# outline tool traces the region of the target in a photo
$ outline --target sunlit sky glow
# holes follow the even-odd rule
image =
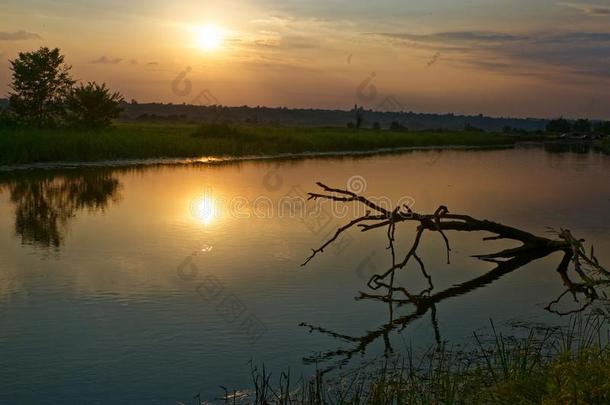
[[[0,94],[6,94],[9,80],[8,61],[21,50],[33,50],[42,45],[61,48],[77,79],[103,81],[122,92],[128,100],[191,103],[202,90],[208,90],[221,104],[337,108],[347,109],[355,103],[375,108],[392,95],[406,111],[464,113],[503,116],[581,116],[610,119],[610,1],[593,2],[536,0],[488,0],[318,1],[269,0],[251,1],[187,1],[135,0],[127,2],[115,0],[4,0],[0,5]],[[191,91],[175,91],[171,85],[178,77],[191,81]],[[359,91],[359,85],[374,72],[374,78]]]
[[[224,30],[216,25],[208,24],[200,26],[195,26],[193,30],[194,39],[196,43],[202,50],[211,52],[212,51],[217,51],[221,46],[223,42],[224,36]]]

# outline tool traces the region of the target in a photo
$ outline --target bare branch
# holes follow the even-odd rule
[[[312,253],[305,261],[301,266],[307,265],[318,253],[322,253],[326,247],[333,243],[341,234],[355,225],[363,221],[381,219],[382,217],[378,215],[370,215],[366,215],[358,218],[351,221],[347,224],[337,229],[334,235],[330,239],[317,249],[312,249]]]
[[[538,236],[522,230],[487,220],[480,220],[467,215],[450,213],[446,206],[440,205],[432,215],[413,212],[409,206],[399,206],[390,211],[361,196],[347,190],[332,188],[320,183],[316,183],[325,193],[309,193],[310,199],[322,198],[343,203],[357,202],[373,210],[337,229],[333,237],[313,252],[303,265],[307,264],[319,253],[334,242],[342,233],[353,227],[357,227],[363,232],[385,227],[392,264],[387,270],[373,275],[366,284],[371,290],[382,292],[373,294],[361,292],[358,299],[371,299],[388,303],[390,310],[390,322],[359,337],[346,336],[322,328],[306,325],[311,329],[354,344],[353,348],[341,349],[323,354],[309,361],[325,360],[339,356],[344,357],[342,364],[358,352],[364,352],[373,341],[382,338],[386,353],[391,353],[392,349],[388,334],[396,328],[403,328],[430,311],[436,341],[441,343],[436,311],[436,303],[464,294],[494,282],[504,275],[555,252],[564,252],[564,257],[557,270],[567,288],[559,297],[548,304],[547,310],[562,315],[582,311],[591,305],[599,296],[596,288],[610,286],[610,272],[600,265],[592,249],[588,255],[581,240],[574,238],[568,230],[553,233],[560,238],[552,239]],[[495,267],[483,275],[433,294],[434,285],[423,261],[417,253],[421,241],[426,231],[440,233],[443,239],[449,264],[451,248],[447,232],[473,232],[480,231],[490,233],[482,240],[513,240],[521,243],[519,247],[505,249],[497,252],[473,256],[483,261],[493,263]],[[412,258],[416,261],[422,275],[428,281],[428,287],[418,294],[410,292],[405,287],[395,284],[396,271],[406,268]],[[415,236],[403,259],[397,263],[397,248],[396,240],[397,225],[403,222],[416,222]],[[555,307],[567,294],[572,294],[580,308],[564,312],[558,311]],[[393,306],[413,306],[413,313],[393,319]],[[580,281],[574,282],[569,278],[570,263]],[[395,292],[399,292],[404,298],[393,297]],[[585,297],[584,303],[579,303],[578,296]]]

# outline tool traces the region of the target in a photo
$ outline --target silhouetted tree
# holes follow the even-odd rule
[[[71,67],[64,63],[64,57],[58,48],[51,49],[44,47],[36,51],[30,52],[21,52],[15,60],[10,61],[12,77],[11,91],[9,95],[10,108],[15,114],[18,120],[24,123],[41,127],[55,126],[63,117],[65,99],[69,93],[74,82],[69,73]]]
[[[567,120],[562,117],[560,117],[560,118],[549,121],[546,128],[547,132],[560,133],[570,132],[572,129],[572,124]]]
[[[610,121],[604,121],[602,122],[598,122],[595,126],[595,132],[605,135],[610,135]]]
[[[361,127],[364,121],[364,111],[362,107],[360,107],[356,104],[354,107],[355,117],[355,128],[358,129]]]
[[[465,132],[466,131],[475,132],[483,132],[483,130],[477,127],[476,127],[469,123],[466,123],[464,127]]]
[[[408,131],[408,128],[396,121],[392,121],[390,125],[390,130],[393,131]]]
[[[591,132],[592,126],[591,122],[587,119],[579,119],[574,122],[573,126],[573,130],[576,132],[585,133]]]
[[[78,127],[91,128],[101,128],[109,126],[113,119],[117,118],[122,110],[119,103],[123,102],[123,98],[119,92],[111,93],[104,83],[101,86],[94,82],[90,82],[85,85],[81,84],[72,90],[66,101],[67,119],[70,124]]]

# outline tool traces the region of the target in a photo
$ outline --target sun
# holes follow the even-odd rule
[[[219,49],[223,41],[224,37],[224,31],[218,26],[209,24],[204,26],[196,27],[194,31],[195,31],[195,42],[197,47],[205,51],[213,51]]]

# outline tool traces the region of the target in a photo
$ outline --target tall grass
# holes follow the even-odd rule
[[[475,334],[473,349],[465,351],[443,345],[432,348],[417,358],[411,349],[401,357],[386,360],[380,365],[361,368],[331,378],[320,372],[308,380],[293,381],[289,373],[282,373],[276,381],[266,369],[252,368],[253,389],[247,391],[227,393],[224,403],[282,404],[492,404],[610,404],[610,350],[607,333],[607,320],[600,315],[590,317],[574,316],[567,328],[531,328],[527,336],[519,338],[502,336],[492,323],[492,335],[486,338]]]
[[[221,156],[269,155],[287,153],[355,151],[403,147],[462,145],[467,146],[495,146],[515,143],[513,138],[502,135],[476,132],[398,132],[369,130],[365,129],[357,131],[339,128],[304,128],[237,126],[210,124],[198,126],[186,124],[135,124],[121,123],[112,128],[94,131],[67,129],[46,130],[28,129],[0,129],[0,164],[11,164],[60,161],[96,161],[103,160]]]

